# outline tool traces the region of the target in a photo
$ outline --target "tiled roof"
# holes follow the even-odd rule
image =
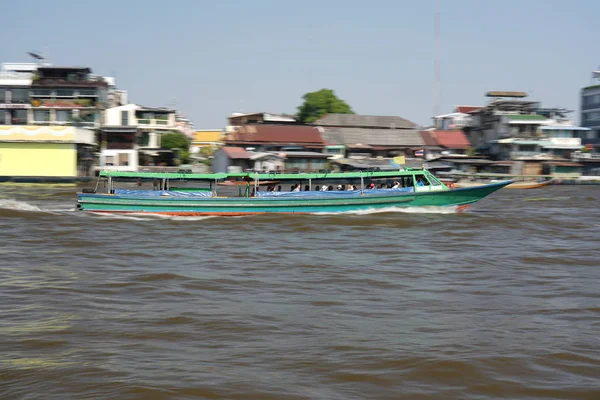
[[[353,145],[360,144],[374,146],[389,146],[404,147],[423,146],[424,143],[419,131],[408,129],[375,129],[327,127],[323,129],[323,136],[326,140],[328,144],[334,144]]]
[[[471,144],[462,130],[432,130],[430,131],[422,131],[421,133],[423,140],[427,146],[437,146],[450,149],[465,149],[471,147]]]
[[[322,137],[318,128],[310,126],[286,125],[262,125],[246,125],[241,127],[236,131],[230,133],[224,139],[225,143],[261,144],[262,143],[285,144],[289,144],[319,146],[324,146],[325,142]]]
[[[461,113],[468,113],[478,110],[484,107],[481,106],[456,106],[456,112]]]
[[[221,148],[222,151],[231,159],[250,159],[251,155],[244,148],[238,147],[234,147],[226,146]]]
[[[436,141],[430,133],[431,131],[420,131],[425,146],[432,147],[438,147],[437,141]]]
[[[403,118],[395,116],[376,116],[368,115],[346,114],[326,114],[326,115],[315,121],[311,124],[320,126],[343,127],[379,128],[411,129],[416,127],[416,124]]]

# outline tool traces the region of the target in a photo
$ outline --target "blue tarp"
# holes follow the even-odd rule
[[[189,192],[183,191],[151,190],[141,190],[119,189],[115,189],[115,195],[136,196],[159,197],[159,196],[182,197],[213,197],[213,192]]]
[[[414,192],[414,187],[405,187],[407,188],[389,189],[366,189],[361,192],[360,190],[350,191],[340,191],[336,190],[330,191],[311,191],[289,192],[258,192],[258,197],[316,197],[333,196],[337,197],[344,196],[354,196],[362,194],[360,193],[369,194],[389,194],[401,192]]]

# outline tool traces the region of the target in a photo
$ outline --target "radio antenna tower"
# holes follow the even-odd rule
[[[434,116],[440,115],[440,0],[435,0],[435,27],[434,38],[435,44],[434,67],[434,110]]]

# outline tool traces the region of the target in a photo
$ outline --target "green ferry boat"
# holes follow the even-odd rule
[[[101,171],[98,180],[105,179],[106,193],[96,193],[98,187],[77,194],[77,208],[83,211],[99,213],[146,213],[179,216],[195,216],[218,215],[236,216],[257,214],[338,213],[372,210],[390,210],[401,207],[450,207],[458,212],[462,211],[478,201],[512,182],[507,181],[469,188],[450,188],[426,170],[409,168],[398,171],[377,171],[294,173],[217,173],[213,174],[130,172]],[[139,186],[150,182],[154,185],[152,190],[142,190]],[[125,188],[115,188],[121,182]]]

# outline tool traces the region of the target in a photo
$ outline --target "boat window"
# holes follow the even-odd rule
[[[417,186],[429,186],[430,184],[429,182],[424,175],[415,175],[415,179],[417,183]],[[422,184],[419,184],[419,182],[422,182]]]
[[[432,175],[428,175],[427,177],[431,183],[433,185],[437,186],[441,185],[441,183],[436,177]]]

